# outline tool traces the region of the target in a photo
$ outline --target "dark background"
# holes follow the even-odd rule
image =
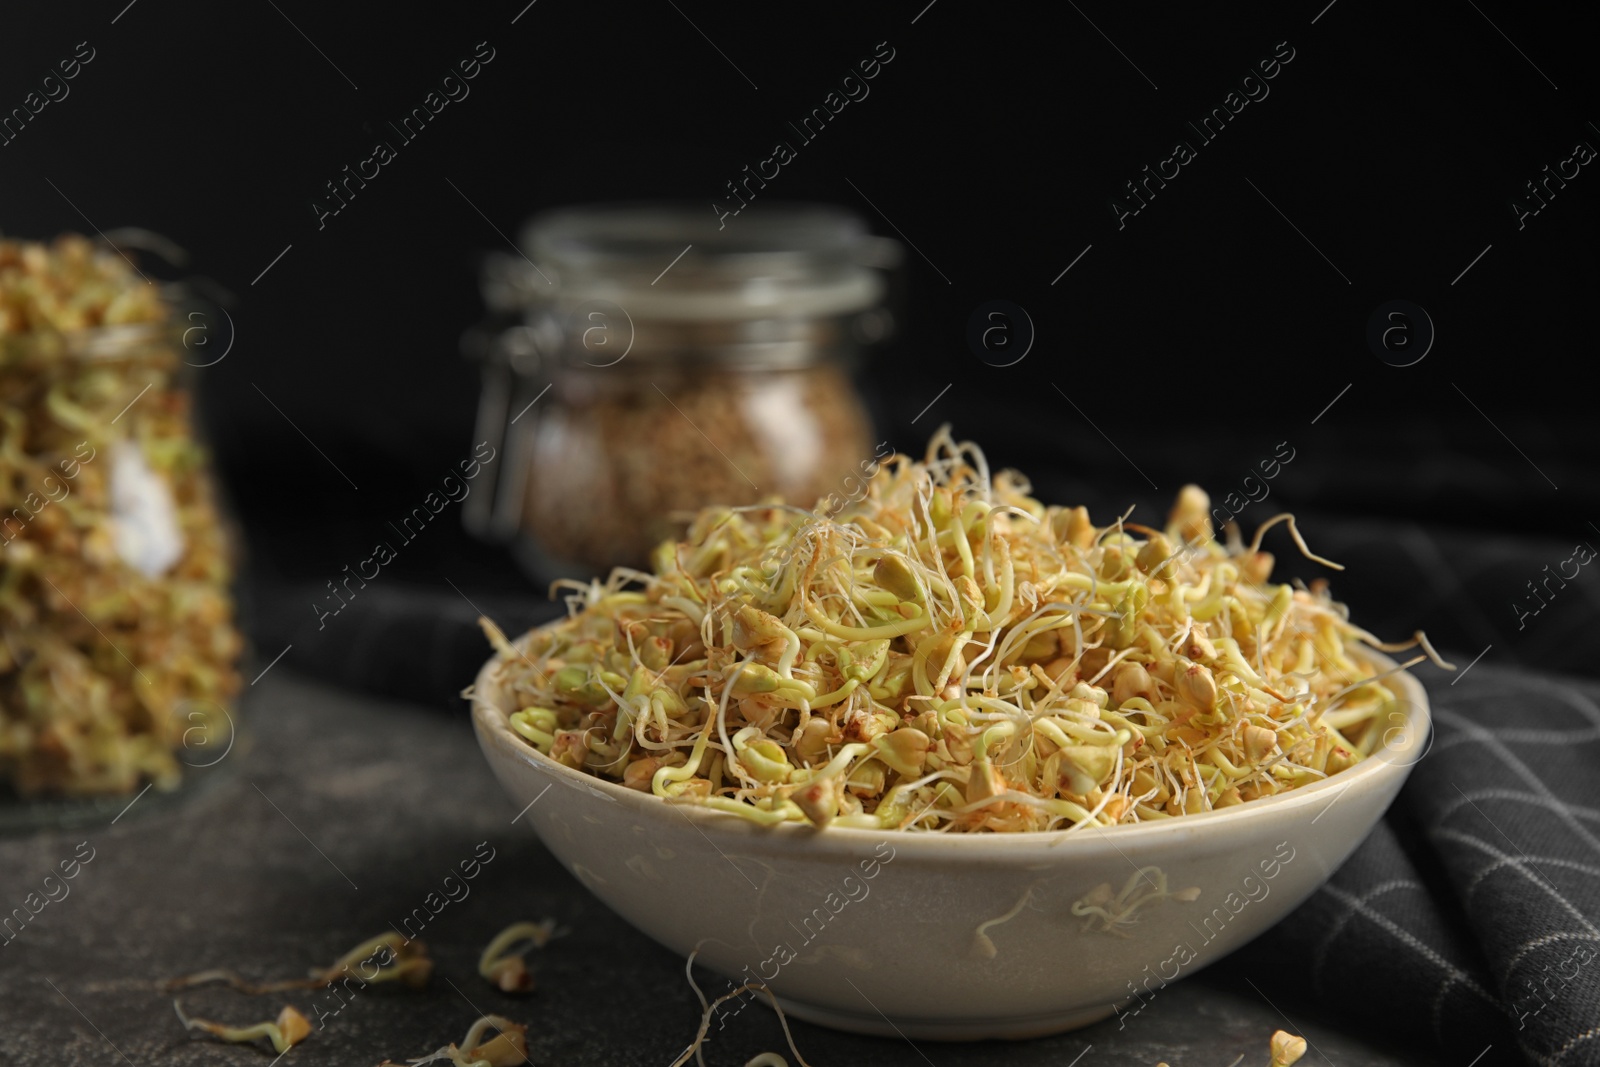
[[[651,197],[710,203],[848,72],[886,40],[896,57],[762,195],[838,202],[860,212],[876,232],[908,241],[902,333],[863,368],[863,382],[890,442],[916,452],[940,420],[986,446],[992,463],[1025,469],[1046,501],[1089,504],[1101,523],[1137,503],[1136,519],[1158,519],[1183,481],[1204,483],[1219,501],[1286,439],[1296,454],[1244,526],[1293,508],[1316,548],[1352,566],[1335,584],[1360,619],[1394,637],[1426,624],[1455,654],[1587,670],[1594,576],[1522,631],[1512,601],[1583,539],[1600,542],[1587,305],[1596,290],[1594,166],[1588,166],[1519,231],[1511,199],[1581,140],[1600,146],[1589,43],[1568,12],[1468,2],[1404,10],[1366,0],[1149,9],[1099,3],[1047,11],[919,0],[891,6],[646,3],[617,8],[548,0],[417,11],[389,6],[115,1],[12,17],[0,45],[0,109],[12,108],[85,39],[96,57],[0,154],[0,229],[24,237],[135,225],[163,233],[191,254],[183,274],[212,277],[237,298],[204,359],[232,340],[226,359],[197,373],[207,428],[248,543],[246,619],[262,665],[292,642],[288,665],[447,706],[485,650],[468,628],[478,606],[514,625],[537,618],[540,593],[499,550],[476,545],[455,524],[437,523],[365,595],[366,620],[318,627],[309,601],[369,548],[383,519],[409,510],[472,445],[477,371],[459,355],[459,335],[483,315],[476,263],[538,209],[574,202]],[[1003,369],[980,362],[964,340],[968,315],[991,298],[1024,306],[1038,332],[1027,359]],[[1438,338],[1420,364],[1392,367],[1366,344],[1368,316],[1395,298],[1425,307]],[[1295,56],[1213,143],[1202,146],[1183,123],[1208,111],[1283,40]],[[412,144],[385,132],[482,40],[496,56]],[[310,205],[329,180],[370,153],[377,130],[399,155],[320,231]],[[1108,202],[1184,137],[1199,155],[1121,230]],[[405,653],[364,668],[376,641]]]
[[[1333,583],[1358,622],[1389,638],[1424,627],[1455,661],[1597,675],[1594,567],[1528,620],[1526,587],[1600,535],[1590,307],[1597,289],[1595,164],[1588,165],[1520,230],[1510,202],[1581,140],[1600,147],[1592,42],[1573,10],[1476,0],[1401,8],[1368,0],[1154,7],[1083,0],[1054,8],[917,0],[889,5],[741,5],[671,0],[610,7],[559,0],[429,8],[252,0],[225,8],[173,0],[101,1],[8,13],[0,41],[0,116],[86,41],[96,57],[0,154],[0,232],[31,238],[140,225],[188,250],[188,266],[151,273],[210,278],[232,293],[231,326],[210,322],[195,377],[207,431],[245,540],[242,612],[259,672],[272,664],[450,712],[488,650],[472,624],[482,608],[514,633],[552,610],[503,550],[474,543],[447,510],[340,616],[317,628],[324,587],[472,450],[477,370],[459,355],[460,334],[483,317],[476,266],[537,210],[577,202],[657,197],[710,204],[882,41],[896,57],[762,195],[843,204],[906,244],[900,334],[863,366],[862,384],[887,440],[916,453],[941,420],[1033,477],[1040,498],[1157,522],[1184,481],[1203,483],[1219,502],[1287,441],[1295,456],[1241,520],[1248,530],[1282,509],[1296,512],[1314,548],[1350,566]],[[394,714],[401,749],[441,760],[403,791],[413,808],[382,800],[308,824],[370,845],[401,811],[456,836],[481,782],[430,727]],[[341,768],[390,749],[353,740],[370,720],[309,687],[260,731],[309,757],[257,763],[334,789]],[[278,919],[258,898],[288,892],[290,855],[322,863],[276,822],[282,841],[258,849],[265,876],[231,862],[221,929],[242,945],[326,926],[327,915]],[[1203,1037],[1219,1016],[1215,991],[1246,973],[1289,995],[1305,961],[1241,956],[1168,1004]],[[998,298],[1026,308],[1037,339],[1017,366],[989,367],[965,342],[973,309]],[[1438,337],[1421,363],[1393,367],[1367,345],[1368,317],[1394,299],[1426,308]],[[411,145],[382,133],[483,40],[496,57]],[[1437,886],[1430,849],[1388,831],[1335,878],[1351,893],[1393,883],[1403,858]],[[1187,128],[1286,40],[1295,57],[1210,145]],[[328,182],[369,154],[376,135],[395,142],[399,155],[320,231],[310,204]],[[1108,203],[1183,137],[1199,155],[1121,230]],[[1348,990],[1376,990],[1373,1010],[1409,981],[1388,940],[1350,941]],[[1339,1025],[1427,1042],[1421,1016],[1383,1009],[1350,1014],[1324,997]],[[126,907],[159,916],[153,952],[173,945],[162,889],[104,898],[119,952]],[[606,984],[630,973],[626,935],[617,923],[594,934]],[[199,834],[220,824],[208,816],[148,836],[214,859]],[[1489,925],[1533,925],[1541,913],[1525,892]],[[1279,530],[1268,543],[1288,574],[1315,576]],[[677,962],[657,959],[640,984],[656,996]],[[1470,693],[1423,667],[1437,698]],[[309,744],[306,717],[346,726]],[[563,902],[598,907],[556,872]],[[591,987],[562,974],[550,986],[589,998]],[[29,1018],[75,1022],[53,1000]],[[303,800],[315,790],[283,777],[282,795]],[[1405,830],[1405,802],[1384,826]],[[1457,915],[1444,889],[1434,911]],[[1312,917],[1286,933],[1325,930]]]

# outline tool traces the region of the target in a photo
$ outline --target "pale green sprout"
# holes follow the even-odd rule
[[[356,946],[327,967],[311,969],[307,978],[278,980],[264,983],[249,982],[230,969],[216,969],[200,972],[166,982],[165,988],[169,991],[212,982],[222,982],[242,992],[254,995],[296,989],[317,989],[351,975],[365,984],[397,981],[411,988],[424,988],[432,972],[433,963],[423,942],[406,938],[395,932],[388,932],[369,939]],[[372,973],[365,973],[362,964],[371,965]]]
[[[554,734],[558,726],[557,713],[551,709],[535,707],[528,707],[511,715],[508,720],[512,728],[535,745],[541,752],[548,755],[554,742]]]
[[[759,981],[748,982],[708,1002],[704,994],[693,978],[692,969],[699,950],[698,944],[687,958],[685,969],[686,977],[703,1009],[699,1028],[693,1041],[668,1067],[684,1067],[691,1057],[704,1066],[703,1050],[716,1009],[728,1001],[742,996],[747,992],[760,992],[766,995],[779,1018],[786,1040],[800,1067],[811,1067],[799,1052],[796,1046],[783,1008],[766,984]],[[745,1067],[788,1067],[782,1056],[769,1052],[760,1054],[747,1062]]]
[[[1305,1055],[1308,1046],[1307,1039],[1281,1031],[1275,1031],[1270,1040],[1271,1059],[1269,1067],[1291,1067]]]
[[[478,974],[503,992],[516,993],[529,992],[533,987],[533,982],[523,958],[526,952],[534,948],[543,948],[555,933],[555,920],[546,919],[537,923],[525,921],[515,923],[500,931],[481,953],[478,965]]]
[[[386,1059],[379,1067],[418,1067],[430,1063],[447,1061],[455,1067],[515,1067],[528,1063],[526,1043],[526,1025],[516,1023],[500,1015],[490,1014],[481,1017],[474,1022],[459,1045],[452,1043],[426,1056],[408,1061],[405,1066]]]
[[[286,1005],[274,1020],[243,1027],[233,1027],[209,1020],[186,1016],[176,998],[173,1003],[178,1017],[186,1029],[203,1031],[230,1043],[251,1043],[264,1037],[269,1039],[274,1050],[281,1055],[309,1035],[311,1028],[308,1020],[293,1006]]]

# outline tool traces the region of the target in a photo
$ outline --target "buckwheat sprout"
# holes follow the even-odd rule
[[[1034,516],[1012,505],[1000,504],[989,509],[983,514],[981,535],[983,540],[982,556],[983,568],[987,585],[994,586],[996,581],[993,564],[993,546],[996,540],[990,537],[989,533],[995,514],[1013,513],[1032,521],[1037,521]],[[1009,604],[1002,600],[1004,606],[996,605],[995,614],[1004,617]],[[1003,563],[1009,573],[1010,559],[1008,551]],[[1010,574],[1008,573],[1006,587],[1009,592]],[[1002,540],[1000,543],[1003,549],[1006,543]]]
[[[1114,654],[1103,668],[1088,680],[1087,684],[1091,686],[1095,685],[1116,665],[1123,659],[1137,651],[1134,647],[1130,647]]]
[[[416,989],[425,985],[431,973],[433,965],[427,954],[426,946],[420,941],[406,938],[397,933],[384,933],[355,947],[316,977],[324,983],[331,982],[355,966],[380,953],[385,957],[380,961],[377,975],[373,977],[359,976],[368,982],[399,981]]]
[[[1432,645],[1425,632],[1419,630],[1407,641],[1387,643],[1381,641],[1366,631],[1359,628],[1353,628],[1362,641],[1377,650],[1390,653],[1405,651],[1415,647],[1421,647],[1430,661],[1441,668],[1452,671],[1457,669],[1454,665],[1444,660]]]
[[[746,774],[738,755],[729,740],[726,730],[726,718],[729,699],[748,661],[742,661],[725,682],[719,704],[716,721],[719,738],[727,761],[726,766],[730,767],[740,779],[752,786],[756,786],[760,783],[753,776]]]
[[[505,993],[527,992],[534,986],[523,957],[530,949],[543,948],[555,933],[555,919],[546,919],[536,923],[524,921],[512,924],[501,931],[481,953],[478,965],[479,975]]]
[[[811,1067],[799,1052],[792,1035],[785,1012],[765,982],[751,981],[729,991],[708,1004],[703,1010],[699,1028],[694,1041],[668,1067],[683,1067],[692,1056],[697,1056],[706,1039],[714,1012],[722,1004],[747,992],[756,991],[766,994],[779,1018],[788,1045],[801,1067]]]
[[[1270,1051],[1271,1059],[1268,1067],[1291,1067],[1305,1055],[1308,1045],[1305,1038],[1279,1030],[1273,1033],[1270,1040]]]
[[[1344,697],[1356,691],[1379,681],[1384,678],[1401,672],[1426,660],[1427,656],[1417,656],[1396,667],[1373,676],[1353,683],[1322,699],[1327,706],[1323,711],[1323,719],[1335,711]]]
[[[1028,640],[1049,629],[1066,626],[1065,616],[1071,615],[1074,625],[1079,612],[1094,614],[1112,614],[1085,608],[1079,604],[1055,600],[1038,608],[1007,631],[995,663],[985,670],[983,677],[986,686],[995,669],[1008,658],[1017,647],[1025,646]],[[1033,623],[1051,611],[1060,612],[1063,618],[1049,620],[1046,626],[1037,628],[1038,633],[1029,630]],[[996,631],[984,653],[969,662],[969,672],[993,652],[996,642]]]
[[[687,958],[685,965],[685,976],[702,1007],[703,1011],[709,1010],[709,1003],[700,987],[693,977],[692,970],[700,948],[705,939],[697,943]],[[703,1046],[695,1048],[695,1058],[700,1067],[704,1067]]]
[[[661,601],[663,606],[680,612],[692,621],[698,629],[705,616],[702,606],[691,599],[683,596],[664,596]]]
[[[430,1063],[446,1061],[458,1067],[515,1067],[528,1063],[526,1045],[526,1025],[516,1023],[502,1016],[491,1014],[480,1017],[473,1023],[460,1044],[452,1043],[426,1056],[408,1061],[409,1067],[418,1067]],[[387,1059],[378,1067],[403,1067]],[[494,1036],[484,1040],[491,1030],[495,1031]]]
[[[493,648],[504,659],[522,658],[536,675],[540,675],[540,682],[544,685],[544,680],[537,666],[527,659],[525,654],[511,643],[499,626],[486,617],[479,617],[480,627]]]
[[[299,989],[317,989],[351,975],[365,984],[399,981],[411,988],[420,988],[426,985],[433,966],[424,943],[390,931],[359,944],[326,968],[312,969],[308,977],[260,983],[249,982],[231,969],[213,969],[170,980],[163,987],[168,991],[214,982],[222,982],[241,992],[253,995]],[[373,967],[373,973],[368,975],[359,968],[363,963]]]
[[[209,1020],[186,1016],[176,998],[172,1003],[179,1019],[186,1029],[203,1031],[230,1043],[249,1043],[264,1037],[269,1039],[274,1050],[281,1055],[310,1034],[311,1027],[307,1019],[294,1007],[286,1005],[273,1021],[237,1028]]]
[[[461,1044],[461,1054],[472,1063],[483,1063],[493,1067],[513,1067],[526,1062],[525,1036],[526,1026],[515,1023],[505,1017],[491,1014],[481,1017],[471,1025]],[[484,1037],[491,1028],[497,1033],[486,1042]]]

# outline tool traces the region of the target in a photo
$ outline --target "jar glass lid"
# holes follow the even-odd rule
[[[720,217],[711,207],[680,204],[626,204],[568,207],[536,216],[520,234],[524,258],[501,257],[486,279],[486,293],[506,304],[525,308],[550,301],[573,306],[596,299],[617,303],[635,320],[706,321],[846,315],[872,307],[882,299],[884,286],[878,267],[888,266],[895,245],[872,236],[858,217],[844,209],[822,205],[779,203],[747,206],[740,214]]]

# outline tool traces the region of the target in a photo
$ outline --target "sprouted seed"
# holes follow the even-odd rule
[[[685,971],[686,977],[703,1009],[701,1024],[694,1040],[669,1067],[683,1067],[692,1055],[701,1067],[705,1067],[704,1050],[711,1022],[717,1007],[750,991],[759,991],[766,994],[779,1018],[786,1040],[800,1067],[810,1067],[796,1046],[783,1009],[766,985],[758,981],[748,982],[709,1003],[693,976],[693,967],[700,948],[698,943],[686,960]],[[765,1051],[747,1062],[745,1067],[789,1067],[781,1055]]]
[[[1128,878],[1120,892],[1115,892],[1109,883],[1102,883],[1072,904],[1072,914],[1085,918],[1084,929],[1106,931],[1125,937],[1132,936],[1123,928],[1137,924],[1137,911],[1146,905],[1169,899],[1191,902],[1199,898],[1201,890],[1195,886],[1169,892],[1166,873],[1159,867],[1147,865]]]
[[[801,1067],[810,1067],[795,1045],[784,1011],[765,983],[754,981],[745,983],[710,1002],[703,1011],[701,1023],[694,1041],[669,1067],[683,1067],[692,1056],[698,1056],[706,1040],[711,1020],[717,1007],[750,991],[758,991],[766,994],[778,1016],[790,1048]],[[752,1063],[761,1060],[759,1056]],[[776,1057],[781,1064],[782,1057]],[[775,1054],[765,1053],[769,1057]]]
[[[1279,1030],[1273,1033],[1270,1039],[1270,1060],[1267,1067],[1291,1067],[1303,1057],[1308,1047],[1304,1038]],[[1170,1067],[1164,1061],[1157,1064],[1157,1067]],[[1245,1058],[1241,1055],[1235,1064],[1240,1062]]]
[[[509,993],[526,992],[533,988],[533,982],[522,956],[532,948],[543,948],[555,933],[555,921],[551,918],[539,922],[519,922],[505,928],[493,939],[480,956],[478,971],[480,975],[503,992]]]
[[[1269,1067],[1290,1067],[1297,1062],[1306,1054],[1308,1042],[1302,1037],[1279,1030],[1272,1035],[1270,1042],[1271,1058]]]
[[[1405,645],[1386,645],[1353,624],[1321,579],[1309,586],[1269,582],[1273,558],[1230,528],[1221,545],[1212,534],[1208,496],[1195,485],[1183,488],[1163,531],[1119,520],[1096,527],[1084,508],[1045,507],[1016,472],[991,473],[981,450],[942,427],[919,462],[900,454],[886,461],[862,498],[830,516],[777,503],[699,511],[683,541],[658,546],[649,573],[618,567],[606,581],[556,583],[568,591],[569,617],[514,644],[483,619],[497,656],[498,680],[516,703],[509,725],[530,745],[562,764],[668,800],[723,811],[757,822],[954,832],[1050,830],[1149,822],[1224,808],[1322,780],[1370,757],[1405,706],[1402,692],[1366,651],[1421,646],[1441,665],[1421,634]],[[1279,516],[1297,546],[1316,561],[1290,516]]]
[[[265,1037],[270,1039],[273,1049],[280,1055],[310,1034],[311,1027],[307,1019],[293,1006],[285,1005],[274,1021],[260,1023],[247,1027],[235,1028],[214,1021],[186,1016],[177,1000],[173,1001],[179,1019],[187,1029],[204,1031],[229,1043],[249,1043]]]
[[[434,966],[424,943],[392,932],[376,936],[358,945],[327,967],[312,969],[307,978],[287,979],[261,983],[248,981],[231,969],[212,969],[174,979],[165,984],[168,991],[215,982],[224,983],[241,992],[254,995],[297,989],[317,989],[332,983],[343,977],[352,976],[367,984],[396,981],[414,989],[425,987]],[[368,975],[362,963],[374,970]]]
[[[483,1016],[475,1021],[459,1045],[452,1043],[426,1056],[406,1061],[412,1067],[445,1060],[457,1067],[514,1067],[528,1062],[526,1046],[526,1025],[516,1023],[502,1016],[492,1014]],[[378,1067],[404,1067],[387,1059]],[[491,1029],[495,1035],[484,1040]]]

